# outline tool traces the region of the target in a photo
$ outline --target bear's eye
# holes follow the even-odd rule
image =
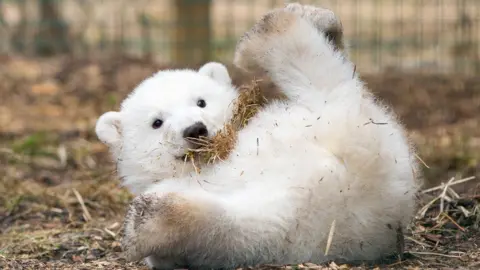
[[[161,127],[163,123],[163,121],[159,119],[155,119],[155,120],[152,124],[152,128],[157,129]]]
[[[205,108],[206,107],[206,103],[205,100],[201,99],[200,98],[197,102],[197,106],[201,108]]]

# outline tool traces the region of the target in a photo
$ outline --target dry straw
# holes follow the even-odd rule
[[[194,149],[190,149],[186,156],[194,165],[197,169],[203,165],[213,163],[219,160],[223,160],[228,157],[235,145],[238,131],[245,127],[252,118],[266,102],[266,98],[263,94],[260,83],[262,80],[253,78],[251,82],[243,85],[239,89],[239,96],[234,102],[234,112],[231,120],[211,139],[191,139],[191,141],[201,147]]]

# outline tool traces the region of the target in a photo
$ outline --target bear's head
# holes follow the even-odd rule
[[[96,126],[96,133],[99,139],[107,145],[117,163],[117,168],[124,185],[137,195],[154,182],[169,177],[176,177],[193,172],[193,164],[186,162],[185,154],[197,145],[193,142],[204,137],[210,137],[223,128],[224,124],[231,118],[233,102],[238,95],[238,91],[234,87],[226,66],[215,62],[210,62],[201,67],[198,71],[186,69],[160,71],[139,84],[129,96],[122,102],[120,111],[113,111],[103,114],[98,120]]]

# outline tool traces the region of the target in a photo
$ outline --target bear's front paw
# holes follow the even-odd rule
[[[159,198],[154,195],[156,194],[146,194],[136,197],[130,204],[124,222],[124,235],[122,240],[122,244],[125,256],[128,261],[137,261],[147,256],[154,251],[155,247],[162,244],[160,237],[163,233],[160,221],[161,217],[157,211],[159,202]]]
[[[127,261],[136,261],[151,255],[152,254],[164,254],[172,251],[182,245],[190,231],[194,227],[196,207],[186,199],[175,193],[170,193],[160,196],[155,193],[149,193],[138,196],[131,202],[125,218],[124,227],[124,236],[122,243]]]
[[[124,225],[124,237],[122,243],[127,261],[136,261],[152,255],[159,257],[175,259],[179,252],[186,247],[189,241],[194,241],[191,235],[202,236],[202,230],[207,230],[210,225],[208,222],[212,220],[211,213],[215,206],[200,197],[194,195],[184,196],[174,192],[160,195],[156,193],[146,193],[135,198],[131,203],[127,212]]]

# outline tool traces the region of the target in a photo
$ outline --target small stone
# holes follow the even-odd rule
[[[121,245],[118,241],[114,241],[113,243],[112,241],[111,247],[113,251],[117,252],[121,252],[122,250]]]

